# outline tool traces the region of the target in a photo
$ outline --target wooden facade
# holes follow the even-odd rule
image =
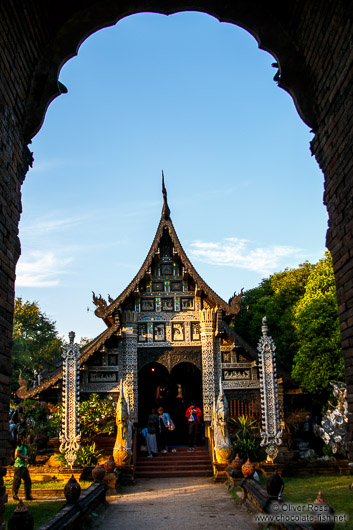
[[[211,420],[213,404],[218,394],[220,379],[229,401],[231,417],[246,413],[258,420],[260,412],[259,381],[257,365],[257,352],[228,326],[238,312],[241,295],[234,296],[227,303],[216,294],[197,273],[183,250],[170,217],[167,196],[163,181],[164,204],[160,221],[150,250],[140,270],[124,291],[115,299],[109,298],[108,302],[100,296],[92,295],[96,307],[95,314],[105,322],[107,329],[83,349],[80,357],[81,395],[84,400],[92,392],[117,397],[121,379],[134,423],[142,424],[151,408],[162,405],[181,421],[186,408],[192,399],[203,409],[203,417],[206,422]],[[19,397],[55,396],[54,389],[60,390],[62,374],[60,369],[32,390],[19,389]]]

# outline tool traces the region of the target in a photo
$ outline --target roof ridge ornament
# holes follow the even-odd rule
[[[170,219],[170,211],[167,200],[167,193],[164,181],[164,173],[162,169],[162,191],[164,203],[163,205],[162,216],[163,219],[168,220]]]

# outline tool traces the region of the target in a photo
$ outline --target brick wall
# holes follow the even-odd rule
[[[332,253],[336,277],[343,348],[345,353],[350,412],[353,412],[353,283],[352,273],[353,231],[352,201],[353,179],[352,171],[353,159],[353,58],[352,3],[347,0],[294,0],[290,2],[254,0],[240,0],[219,6],[218,0],[197,0],[190,3],[190,9],[198,9],[243,26],[255,35],[262,47],[273,52],[280,62],[282,71],[280,85],[291,93],[304,120],[315,128],[315,136],[310,147],[325,175],[325,203],[328,207],[330,222],[327,243]],[[142,0],[136,8],[132,1],[100,0],[74,0],[58,2],[43,2],[39,0],[6,0],[0,4],[0,235],[0,320],[1,324],[0,353],[0,462],[5,463],[7,429],[9,394],[11,326],[13,307],[15,265],[19,256],[18,225],[21,210],[20,188],[32,158],[26,144],[40,126],[47,106],[53,98],[60,93],[56,77],[58,68],[75,52],[78,45],[85,37],[99,28],[112,24],[122,16],[135,11],[154,10],[161,13],[168,13],[178,9],[179,4],[173,0]],[[182,8],[187,9],[189,0],[185,0]],[[349,429],[353,437],[353,420]]]

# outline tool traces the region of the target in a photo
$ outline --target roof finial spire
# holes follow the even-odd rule
[[[162,214],[162,218],[168,220],[170,217],[170,211],[167,200],[167,192],[165,187],[164,178],[164,173],[162,169],[162,191],[164,203],[163,206]]]

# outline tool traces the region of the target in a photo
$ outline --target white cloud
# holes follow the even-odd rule
[[[302,253],[302,249],[286,246],[274,245],[267,247],[250,248],[250,241],[245,239],[231,238],[227,238],[220,242],[209,242],[197,241],[191,244],[190,257],[197,260],[208,263],[213,265],[247,269],[262,274],[270,274],[284,267],[288,266],[288,258],[296,262],[303,259]]]
[[[55,287],[59,285],[60,281],[60,275],[67,273],[66,269],[67,265],[71,262],[71,258],[65,258],[57,256],[52,252],[43,253],[38,251],[30,253],[30,256],[25,259],[20,259],[17,265],[16,274],[16,287]]]
[[[36,219],[36,220],[30,223],[23,226],[23,228],[20,224],[20,231],[21,235],[30,235],[34,236],[41,235],[47,233],[60,232],[71,229],[72,227],[82,223],[86,218],[84,217],[71,217],[67,218],[63,217],[55,218],[51,218],[47,217],[47,218]]]

